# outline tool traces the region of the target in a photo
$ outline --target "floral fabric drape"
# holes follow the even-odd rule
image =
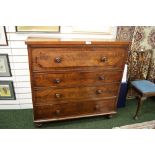
[[[117,29],[117,33],[116,40],[123,41],[132,41],[135,28],[134,26],[118,26]]]
[[[137,27],[131,26],[119,26],[117,29],[117,35],[116,40],[120,40],[131,41],[132,43],[129,51],[128,62],[128,80],[143,79],[147,79],[155,82],[155,27],[153,26],[135,26]],[[143,61],[139,61],[139,55],[141,51],[141,50],[146,51],[143,55]],[[138,67],[141,66],[141,69]],[[141,71],[141,72],[139,71],[140,69]]]

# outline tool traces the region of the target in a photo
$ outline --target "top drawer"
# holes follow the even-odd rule
[[[100,67],[113,68],[117,68],[119,69],[123,67],[125,62],[126,54],[125,49],[121,48],[91,48],[93,47],[88,48],[82,47],[84,48],[32,48],[32,68],[34,71],[41,70],[39,71],[51,70],[52,68],[67,67],[88,67],[93,66]]]

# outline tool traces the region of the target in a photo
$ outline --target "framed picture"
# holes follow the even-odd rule
[[[16,99],[14,89],[13,82],[11,81],[0,81],[0,100],[15,100]]]
[[[0,46],[7,46],[8,44],[6,32],[5,26],[0,26]]]
[[[0,54],[0,76],[3,77],[8,77],[12,76],[11,73],[10,65],[9,61],[8,54]]]
[[[60,26],[16,26],[16,32],[45,32],[56,33],[60,32]]]

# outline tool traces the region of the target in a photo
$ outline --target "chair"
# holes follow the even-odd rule
[[[131,84],[132,86],[138,94],[137,98],[138,100],[138,104],[135,116],[134,117],[135,120],[137,120],[140,112],[141,107],[143,103],[148,97],[155,96],[155,84],[147,80],[138,80],[136,81],[132,81]]]
[[[135,80],[130,82],[132,88],[136,91],[138,95],[137,94],[138,103],[136,112],[134,116],[134,119],[137,120],[140,113],[140,110],[144,101],[149,97],[155,96],[155,84],[152,82],[148,80],[144,80],[146,79],[142,80]],[[145,65],[144,61],[145,57],[145,52],[152,52],[151,50],[143,51],[143,50],[137,53],[138,55],[138,69],[139,79],[143,79],[142,74],[143,70],[142,69],[142,65]],[[151,54],[152,56],[152,53]],[[150,59],[151,61],[151,58]]]

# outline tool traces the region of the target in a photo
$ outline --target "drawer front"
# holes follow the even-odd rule
[[[42,106],[34,106],[34,118],[35,120],[44,119],[55,119],[69,117],[80,116],[85,115],[102,114],[106,113],[115,112],[116,110],[116,98],[112,98],[114,99],[101,100],[97,101],[77,102],[73,102],[67,103],[67,102],[63,104],[46,105]]]
[[[87,100],[103,98],[108,97],[112,97],[117,96],[118,89],[119,87],[119,83],[114,83],[116,84],[106,84],[102,86],[90,87],[84,87],[66,88],[42,88],[35,90],[34,89],[35,103],[38,104],[45,104],[49,103],[51,104],[55,102],[61,102],[75,100],[83,100],[83,99]]]
[[[83,67],[98,66],[102,67],[115,68],[121,68],[124,66],[125,58],[125,53],[124,49],[118,48],[115,49],[111,48],[91,48],[86,50],[85,48],[40,48],[36,48],[32,50],[32,64],[33,62],[32,69],[35,71],[39,70],[42,71],[49,70],[53,68],[66,67],[78,67],[76,66]]]
[[[122,77],[122,71],[111,70],[109,71],[99,70],[101,71],[97,71],[83,72],[84,71],[69,72],[65,71],[67,72],[47,73],[38,73],[34,74],[33,79],[35,88],[36,87],[46,87],[53,86],[57,87],[62,86],[60,87],[67,86],[79,86],[82,84],[83,86],[94,85],[102,85],[105,83],[120,82]]]

